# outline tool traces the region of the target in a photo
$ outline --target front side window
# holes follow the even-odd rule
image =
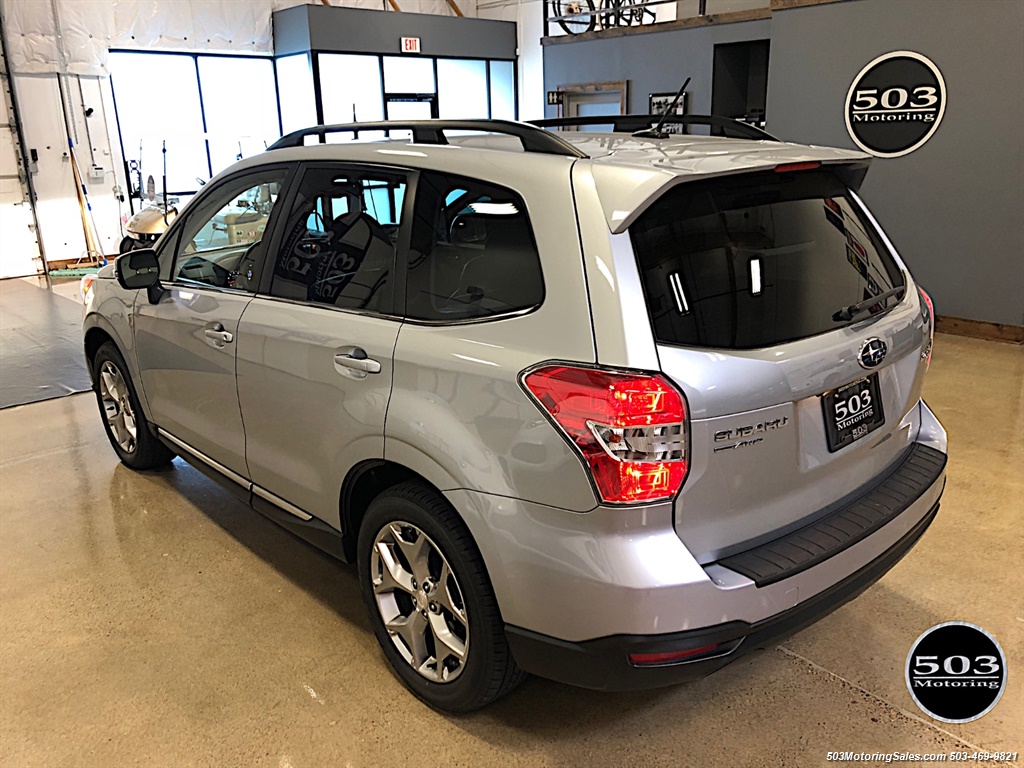
[[[433,172],[424,172],[419,179],[407,274],[406,314],[409,318],[436,322],[481,319],[536,307],[544,300],[544,288],[539,257],[525,205],[516,193],[490,184]]]
[[[259,245],[263,240],[271,214],[281,192],[287,172],[283,169],[252,174],[227,182],[202,200],[195,210],[190,211],[184,224],[171,277],[173,281],[246,291],[255,291],[254,271],[259,255]]]
[[[400,228],[406,181],[403,175],[382,171],[352,171],[335,168],[310,168],[304,174],[294,203],[287,219],[281,250],[276,259],[270,293],[276,297],[373,312],[389,312],[394,256]]]
[[[681,184],[669,190],[629,227],[657,340],[661,343],[734,349],[760,348],[821,334],[885,311],[900,301],[904,277],[872,225],[858,210],[847,187],[831,173],[822,170],[789,173],[763,172]],[[843,309],[858,305],[863,307],[853,317]]]

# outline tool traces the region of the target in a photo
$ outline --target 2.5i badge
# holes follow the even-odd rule
[[[977,720],[995,707],[1003,692],[1006,682],[1006,658],[996,639],[982,628],[970,623],[954,621],[932,626],[916,640],[908,655],[906,663],[906,681],[911,695],[917,705],[932,718],[949,723],[964,723]]]
[[[846,101],[846,124],[851,137],[862,150],[878,157],[893,158],[908,154],[922,146],[934,133],[942,120],[946,103],[945,83],[937,66],[925,56],[912,51],[897,51],[878,57],[865,66],[852,83]]]

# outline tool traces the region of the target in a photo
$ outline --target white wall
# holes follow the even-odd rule
[[[129,209],[128,202],[119,203],[114,188],[127,195],[129,186],[125,178],[106,62],[109,48],[272,54],[271,12],[306,3],[319,4],[319,0],[56,0],[56,20],[50,0],[0,0],[10,49],[8,53],[28,150],[35,147],[39,156],[38,173],[34,174],[41,237],[48,261],[77,259],[85,255],[85,240],[69,158],[67,135],[77,133],[78,162],[85,175],[94,161],[103,171],[103,181],[85,179],[100,247],[108,255],[116,254]],[[403,11],[455,15],[444,0],[396,0]],[[56,76],[61,71],[68,72],[70,118],[63,117]],[[381,9],[382,0],[331,0],[330,5]],[[476,16],[476,0],[455,0],[465,16]],[[147,97],[160,98],[159,81]],[[84,106],[94,109],[92,117],[84,118]],[[93,139],[87,142],[86,120]],[[79,82],[85,98],[79,96]]]
[[[540,119],[544,117],[543,47],[540,42],[543,32],[543,0],[481,0],[477,6],[477,14],[479,18],[516,22],[518,34],[518,86],[519,120]]]

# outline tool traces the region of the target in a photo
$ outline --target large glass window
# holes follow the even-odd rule
[[[276,260],[271,290],[273,296],[365,311],[386,312],[390,310],[393,261],[401,220],[406,183],[404,176],[387,172],[355,172],[336,168],[310,168],[305,172],[294,204],[287,221],[282,248]]]
[[[433,59],[408,56],[400,57],[391,57],[387,56],[383,58],[384,82],[384,88],[386,92],[395,94],[399,93],[410,94],[428,94],[436,92],[433,63]]]
[[[378,56],[321,54],[317,57],[319,61],[324,120],[326,124],[377,121],[384,119],[380,62]]]
[[[487,62],[482,60],[438,59],[437,66],[439,112],[440,118],[455,119],[487,118],[489,114],[488,103]]]
[[[664,343],[739,349],[765,347],[834,330],[890,308],[901,297],[884,295],[905,283],[902,275],[871,224],[862,217],[842,182],[827,171],[789,173],[757,173],[678,185],[662,196],[630,228],[641,271],[643,286],[657,339]],[[852,315],[843,309],[863,302],[863,311]]]
[[[497,119],[505,119],[514,120],[516,116],[515,97],[515,66],[513,61],[505,61],[493,60],[489,62],[490,74],[491,117]]]
[[[537,306],[543,301],[544,289],[539,257],[524,203],[516,193],[493,185],[439,173],[425,172],[419,178],[408,266],[406,313],[409,318],[433,321],[480,319]]]
[[[250,57],[199,56],[197,60],[208,134],[212,170],[215,175],[241,157],[248,157],[259,153],[281,136],[276,99],[273,64],[269,59]]]
[[[164,161],[163,148],[165,141],[167,152],[167,186],[169,194],[193,191],[198,188],[197,177],[204,180],[210,177],[195,60],[189,55],[111,52],[108,62],[116,101],[118,122],[125,159],[129,161],[141,161],[143,185],[149,176],[154,177],[156,192],[161,192]]]
[[[254,269],[258,259],[257,246],[263,239],[271,213],[277,201],[286,175],[284,170],[272,170],[248,175],[225,184],[213,191],[188,216],[181,231],[172,280],[177,281],[248,291],[255,290]]]
[[[282,126],[284,134],[317,124],[315,94],[310,60],[308,54],[297,54],[276,59]]]

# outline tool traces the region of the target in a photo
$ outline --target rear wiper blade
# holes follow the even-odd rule
[[[855,304],[843,307],[832,315],[834,321],[848,321],[874,305],[883,302],[892,297],[905,292],[905,286],[900,286],[889,291]]]

